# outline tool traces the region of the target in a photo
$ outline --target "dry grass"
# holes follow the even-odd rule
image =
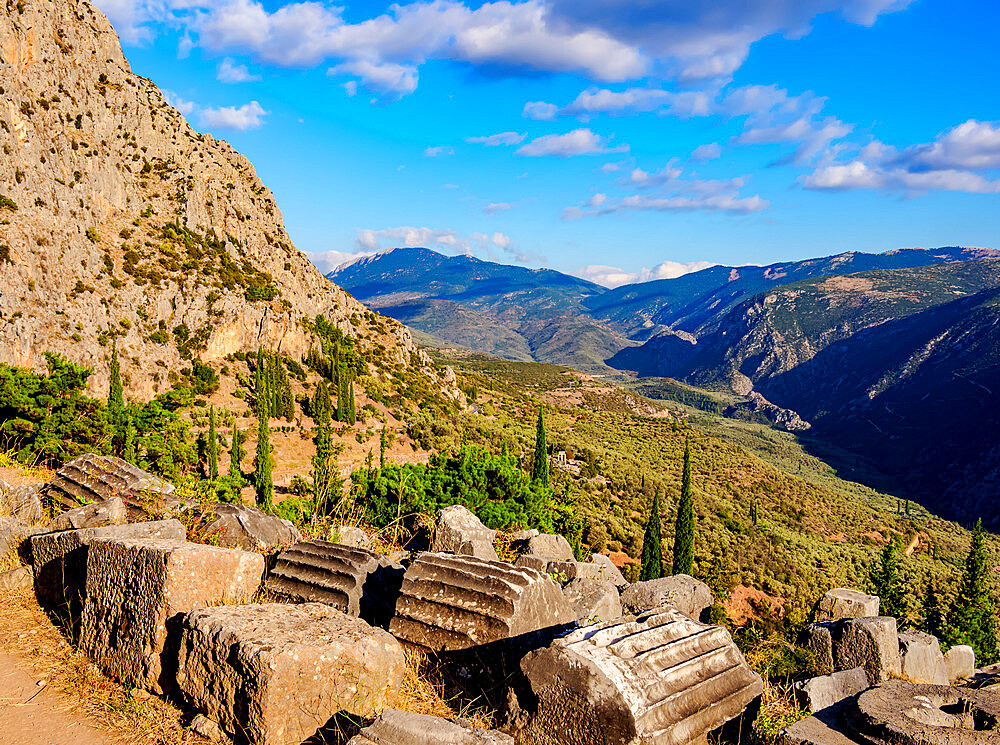
[[[49,685],[71,697],[81,714],[94,722],[114,742],[124,745],[185,745],[207,742],[183,727],[181,710],[155,696],[133,696],[132,691],[104,676],[83,653],[73,648],[38,605],[31,590],[4,593],[0,605],[0,649],[27,662],[36,676],[47,681]]]
[[[488,729],[494,727],[496,723],[491,713],[485,706],[463,700],[457,696],[449,694],[445,675],[428,656],[418,650],[407,648],[405,652],[406,656],[406,665],[399,697],[394,708],[413,713],[442,717],[461,717],[469,721],[472,727],[479,729]]]
[[[759,745],[770,745],[777,742],[777,736],[778,732],[808,715],[808,712],[798,707],[791,692],[791,686],[777,686],[770,683],[765,678],[764,689],[761,700],[760,710],[753,724],[753,742]]]

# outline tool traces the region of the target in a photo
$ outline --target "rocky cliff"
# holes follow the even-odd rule
[[[105,365],[110,339],[116,336],[126,383],[133,395],[148,396],[168,387],[165,374],[194,356],[208,362],[263,346],[299,357],[308,350],[312,336],[302,321],[323,313],[383,367],[415,367],[446,395],[461,398],[450,371],[436,371],[401,324],[370,311],[324,277],[291,243],[272,193],[260,182],[250,162],[225,142],[195,131],[150,81],[132,73],[113,28],[101,13],[84,0],[8,0],[0,9],[0,283],[0,362],[44,369],[44,352],[51,350],[93,368],[92,387],[97,394],[107,389]]]

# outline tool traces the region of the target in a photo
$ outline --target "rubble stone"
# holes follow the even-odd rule
[[[0,591],[11,591],[30,588],[33,582],[33,575],[30,567],[26,566],[19,566],[6,571],[0,572]]]
[[[868,678],[864,668],[858,667],[794,683],[793,690],[796,701],[800,707],[806,709],[811,713],[817,713],[837,704],[845,699],[856,695],[869,687]]]
[[[532,569],[465,556],[435,553],[421,553],[406,570],[390,630],[397,638],[436,651],[454,651],[518,636],[542,629],[574,622],[575,612],[557,584],[544,574]]]
[[[255,551],[264,551],[293,544],[301,540],[301,533],[290,521],[265,513],[258,509],[239,504],[219,503],[209,507],[215,518],[208,524],[205,532],[206,536],[215,537],[220,546]]]
[[[541,534],[530,537],[526,542],[526,548],[524,554],[546,558],[552,561],[575,561],[573,550],[565,537],[557,534]]]
[[[432,551],[443,552],[475,556],[482,559],[497,561],[498,559],[493,543],[496,537],[496,531],[486,528],[476,515],[462,505],[452,505],[442,510],[435,532]]]
[[[42,520],[42,505],[40,495],[44,484],[36,484],[17,486],[12,486],[6,482],[0,481],[0,505],[3,513],[23,522],[34,523]]]
[[[580,623],[591,624],[613,620],[622,616],[622,605],[618,590],[612,583],[588,578],[577,578],[572,580],[564,586],[563,593],[572,604],[576,612],[576,618]]]
[[[709,611],[714,601],[711,591],[706,584],[689,576],[681,574],[659,579],[634,583],[622,592],[622,602],[624,613],[637,614],[653,609],[673,609],[694,620],[707,621]]]
[[[944,685],[948,685],[949,681],[944,659],[938,639],[932,635],[917,630],[909,630],[899,634],[898,638],[902,673],[910,682]]]
[[[248,600],[258,588],[264,568],[263,557],[259,554],[168,539],[126,539],[98,539],[90,544],[87,561],[86,599],[81,623],[80,646],[104,672],[115,679],[157,692],[168,691],[172,684],[180,617],[191,610],[208,606]]]
[[[275,565],[265,581],[265,589],[274,594],[299,602],[321,602],[332,606],[354,617],[360,617],[374,625],[385,626],[391,618],[403,576],[402,566],[392,564],[384,557],[367,550],[323,541],[302,541],[278,555]]]
[[[838,620],[846,618],[859,617],[878,617],[881,598],[848,588],[836,588],[828,591],[820,601],[817,620],[822,621]]]
[[[31,554],[30,550],[25,550],[30,544],[25,545],[29,538],[45,530],[35,526],[29,526],[17,519],[8,517],[0,516],[0,559],[14,552],[18,553],[22,559],[30,559]]]
[[[520,664],[538,704],[523,731],[525,743],[533,737],[578,745],[681,745],[695,741],[743,712],[763,691],[763,681],[747,664],[724,627],[703,625],[672,610],[650,612],[580,629],[525,657]]]
[[[49,484],[49,489],[79,503],[102,501],[117,496],[126,499],[143,500],[153,496],[159,498],[174,491],[173,485],[119,458],[92,454],[86,454],[67,463],[57,471],[56,478]]]
[[[969,645],[957,645],[952,647],[944,654],[944,658],[946,669],[946,673],[951,683],[971,677],[975,671],[975,652]]]
[[[63,531],[125,524],[128,520],[128,508],[120,497],[113,497],[106,500],[96,502],[65,511],[53,520],[50,527],[54,531]]]
[[[386,709],[374,723],[364,729],[346,745],[514,745],[514,739],[509,735],[492,730],[472,729],[466,720],[455,718],[446,719],[427,715],[405,712],[395,709]]]
[[[256,745],[286,745],[307,740],[339,712],[346,711],[359,716],[375,716],[396,701],[404,672],[404,653],[399,643],[383,630],[376,629],[323,603],[222,606],[193,611],[183,618],[176,683],[185,700],[232,735]]]
[[[67,605],[73,618],[82,607],[82,600],[85,589],[88,547],[93,541],[103,538],[157,538],[183,540],[186,536],[185,528],[177,519],[49,533],[34,536],[31,540],[36,595],[43,606],[50,608]]]
[[[596,553],[591,555],[590,562],[598,564],[604,568],[604,575],[600,578],[610,581],[620,590],[628,586],[628,582],[624,577],[621,572],[608,556]]]

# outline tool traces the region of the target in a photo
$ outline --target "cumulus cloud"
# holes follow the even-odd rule
[[[533,102],[526,105],[523,115],[528,118],[553,119],[557,116],[573,116],[585,120],[597,114],[626,115],[648,112],[668,113],[682,117],[704,116],[713,112],[713,92],[689,90],[677,92],[654,88],[630,88],[620,91],[592,87],[579,94],[575,100],[563,107],[544,102]]]
[[[197,109],[197,105],[193,102],[185,100],[170,90],[164,89],[163,94],[167,103],[174,108],[184,116],[189,116]]]
[[[451,146],[434,146],[428,147],[423,151],[424,157],[430,158],[446,156],[454,154],[454,150]]]
[[[366,88],[379,94],[378,101],[391,102],[411,93],[418,87],[418,72],[414,66],[382,62],[373,62],[369,60],[355,60],[332,67],[327,72],[328,76],[334,77],[346,75],[356,76]],[[358,81],[352,80],[344,83],[350,97],[356,94]]]
[[[488,215],[493,215],[503,211],[507,211],[513,208],[510,203],[502,202],[497,203],[490,203],[483,208],[483,212]]]
[[[509,131],[488,136],[466,137],[465,142],[472,144],[481,144],[491,147],[503,145],[512,145],[519,144],[526,138],[526,134]]]
[[[900,151],[876,141],[863,148],[857,156],[847,162],[836,162],[825,164],[803,178],[801,182],[808,189],[838,191],[865,189],[907,193],[913,195],[934,191],[954,191],[976,193],[1000,193],[1000,179],[992,179],[983,173],[1000,168],[1000,122],[984,122],[969,120],[939,135],[935,142],[911,146]]]
[[[261,80],[261,76],[250,73],[246,64],[237,64],[230,58],[226,56],[219,65],[217,72],[217,80],[224,83],[232,84],[246,82],[252,82]]]
[[[662,279],[672,279],[716,265],[705,261],[679,262],[667,260],[651,269],[643,268],[636,272],[630,272],[618,267],[603,265],[590,265],[582,267],[576,271],[575,275],[606,287],[612,288],[627,284]]]
[[[386,248],[401,247],[421,247],[432,248],[450,254],[474,255],[474,251],[488,251],[499,249],[505,252],[512,252],[513,240],[504,233],[496,232],[490,235],[482,233],[475,233],[466,236],[453,229],[435,229],[424,227],[394,227],[379,230],[359,229],[356,241],[356,253],[361,254],[377,252]]]
[[[255,100],[238,107],[233,106],[201,109],[200,116],[202,125],[209,128],[220,129],[230,129],[244,131],[251,129],[258,128],[264,124],[264,117],[269,113]]]
[[[580,128],[564,134],[554,135],[545,135],[537,138],[519,148],[515,153],[520,156],[535,157],[547,156],[568,157],[576,155],[589,155],[607,153],[620,153],[628,151],[629,145],[609,146],[605,138],[586,128]]]
[[[721,155],[721,146],[717,143],[709,143],[698,146],[692,153],[691,160],[698,162],[703,162],[719,158]]]
[[[327,274],[336,269],[365,257],[374,255],[377,252],[371,251],[345,252],[333,250],[322,252],[305,252],[307,256],[310,260],[322,273]]]
[[[549,121],[555,119],[559,112],[559,107],[554,104],[541,101],[529,102],[525,104],[522,114],[525,118],[536,120]]]

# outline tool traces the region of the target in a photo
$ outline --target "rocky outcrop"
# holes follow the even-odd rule
[[[499,561],[493,543],[496,538],[496,531],[486,528],[476,515],[462,505],[454,505],[443,509],[435,530],[434,540],[431,548],[432,552],[448,552],[474,556],[481,559]]]
[[[707,621],[709,611],[714,601],[711,591],[706,584],[687,575],[675,575],[668,577],[634,583],[624,590],[621,597],[624,613],[638,614],[651,609],[673,609],[694,620]]]
[[[504,563],[448,554],[421,553],[405,572],[390,631],[398,638],[433,651],[456,651],[503,640],[575,621],[575,612],[557,584],[541,572]]]
[[[403,677],[404,655],[400,644],[383,630],[375,629],[322,603],[225,606],[196,610],[183,618],[176,685],[186,701],[241,741],[262,745],[284,745],[306,741],[339,712],[345,711],[358,716],[373,717],[395,703]]]
[[[346,745],[514,745],[514,739],[509,735],[492,730],[473,729],[466,720],[454,718],[447,719],[431,716],[406,712],[395,709],[388,709],[374,722],[349,741]]]
[[[51,530],[56,531],[74,530],[124,524],[128,521],[128,510],[121,497],[113,497],[104,501],[100,501],[65,511],[53,520],[50,526]]]
[[[530,653],[520,663],[537,705],[520,735],[526,743],[535,737],[544,742],[571,743],[575,745],[683,745],[697,740],[737,716],[763,692],[762,679],[750,669],[724,627],[699,624],[674,611],[653,612],[576,630],[545,649]]]
[[[86,454],[67,463],[57,471],[56,477],[48,486],[49,491],[66,497],[69,502],[85,504],[107,500],[117,497],[128,501],[139,502],[158,500],[174,491],[173,485],[119,458],[92,454]]]
[[[360,617],[374,625],[385,626],[391,618],[403,576],[403,566],[393,564],[384,557],[367,550],[321,541],[304,541],[279,554],[274,567],[265,581],[265,589],[272,594],[298,602],[322,602],[355,617]]]
[[[157,692],[169,690],[173,685],[180,617],[185,613],[208,606],[249,600],[258,588],[264,568],[263,557],[259,554],[167,539],[97,539],[90,544],[87,560],[86,599],[81,623],[80,646],[108,676],[126,683]]]
[[[854,617],[871,617],[878,616],[880,603],[879,597],[848,588],[836,588],[828,591],[820,601],[818,606],[817,621],[828,621]]]
[[[243,505],[219,502],[209,507],[203,512],[203,516],[209,520],[204,532],[206,539],[215,540],[219,546],[255,551],[269,551],[279,547],[288,546],[300,541],[302,537],[298,529],[289,521],[273,515],[269,515],[256,508]]]

